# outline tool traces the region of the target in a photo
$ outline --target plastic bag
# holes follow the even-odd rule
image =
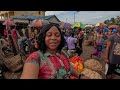
[[[107,74],[108,68],[108,64],[106,62],[105,67],[105,76]]]

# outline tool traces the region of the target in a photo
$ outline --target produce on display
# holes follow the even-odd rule
[[[77,56],[72,56],[74,57],[70,58],[70,61],[74,68],[75,69],[79,72],[82,72],[84,67],[83,66],[83,60],[80,56],[76,55]]]
[[[89,69],[86,68],[85,67],[81,73],[82,74],[86,75],[85,76],[90,78],[91,79],[102,79],[102,76],[98,73]]]
[[[87,68],[88,68],[94,71],[102,72],[103,71],[103,67],[101,63],[97,60],[93,59],[88,59],[90,60],[86,60],[84,63],[84,67]]]

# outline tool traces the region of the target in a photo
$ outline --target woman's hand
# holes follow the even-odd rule
[[[79,77],[79,79],[90,79],[90,78],[84,75],[85,74],[80,74]]]
[[[91,79],[89,77],[85,76],[81,76],[80,79]]]

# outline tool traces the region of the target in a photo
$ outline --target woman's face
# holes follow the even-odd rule
[[[48,49],[53,50],[57,50],[57,49],[61,42],[61,36],[59,30],[54,26],[53,26],[46,32],[45,43]]]

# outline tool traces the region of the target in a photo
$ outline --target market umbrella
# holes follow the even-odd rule
[[[111,29],[109,28],[118,28],[118,26],[116,25],[111,25],[107,28]]]
[[[105,25],[102,23],[97,23],[95,26],[99,27],[97,26],[102,27]]]
[[[80,22],[77,22],[71,26],[71,28],[75,28],[79,27],[80,28],[84,28],[84,24]]]
[[[64,23],[64,29],[71,29],[71,24],[69,23]]]
[[[87,27],[95,27],[92,25],[85,25],[85,29]]]

